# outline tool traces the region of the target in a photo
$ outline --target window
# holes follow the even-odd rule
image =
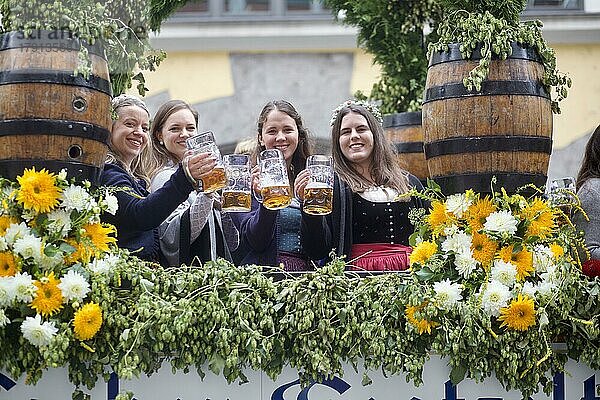
[[[189,2],[178,10],[178,12],[185,13],[208,13],[209,9],[209,0],[194,0],[196,1],[191,1]]]
[[[225,0],[225,4],[224,11],[228,13],[237,14],[243,14],[254,13],[258,12],[263,13],[270,11],[270,0]]]
[[[324,6],[320,0],[286,0],[286,13],[330,13],[330,10]]]
[[[583,10],[583,0],[528,0],[527,7],[527,11],[548,10],[554,10],[558,11],[565,10]]]

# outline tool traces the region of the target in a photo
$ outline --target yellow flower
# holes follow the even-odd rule
[[[58,200],[60,193],[60,188],[55,186],[56,180],[55,175],[43,169],[36,172],[34,167],[30,170],[26,168],[22,176],[17,177],[20,187],[17,196],[17,201],[22,204],[25,209],[30,210],[32,209],[39,213],[47,212],[51,210],[58,204]]]
[[[530,222],[526,232],[526,237],[533,236],[537,236],[542,239],[543,239],[551,235],[555,227],[555,217],[552,210],[547,203],[536,197],[533,202],[521,210],[521,218]]]
[[[427,261],[431,256],[437,252],[438,248],[436,243],[428,241],[423,241],[416,246],[413,250],[410,256],[410,264],[419,263],[423,263]]]
[[[102,311],[99,305],[95,303],[87,303],[75,312],[73,324],[75,337],[80,340],[88,340],[94,337],[99,330],[103,322],[102,315]]]
[[[44,316],[52,315],[57,312],[62,308],[63,298],[62,293],[59,287],[60,281],[56,279],[53,272],[37,281],[33,282],[37,288],[36,295],[30,306],[40,314]]]
[[[496,206],[492,202],[490,198],[486,196],[486,197],[477,201],[470,206],[467,210],[464,217],[467,221],[473,232],[477,232],[482,229],[486,219],[490,214],[496,211]]]
[[[522,331],[526,331],[530,327],[535,324],[535,309],[533,300],[527,296],[519,294],[517,299],[512,301],[509,306],[500,309],[500,316],[497,318],[502,322],[501,326],[506,326],[511,329]]]
[[[564,248],[560,245],[556,243],[553,243],[549,246],[555,258],[556,260],[564,255]]]
[[[424,318],[418,318],[415,314],[419,315],[417,314],[427,305],[426,301],[417,306],[407,306],[405,310],[405,315],[408,322],[416,328],[418,333],[422,334],[426,332],[430,334],[433,328],[434,328],[440,325],[437,322],[428,320]]]
[[[1,217],[0,215],[0,235],[5,235],[6,231],[12,222],[13,223],[17,223],[16,219],[12,217],[10,217],[6,215],[2,215]]]
[[[95,224],[86,224],[83,228],[85,232],[84,236],[89,238],[94,247],[99,251],[95,253],[106,252],[110,251],[109,246],[112,243],[116,243],[116,238],[108,236],[115,233],[116,233],[116,229],[113,225],[97,223]]]
[[[485,269],[489,268],[495,257],[498,246],[497,242],[491,239],[488,235],[475,232],[472,237],[472,241],[471,248],[473,252],[473,258],[482,264]]]
[[[438,234],[442,232],[445,227],[451,225],[455,219],[447,212],[445,203],[438,201],[432,201],[432,208],[429,215],[427,217],[427,221],[432,229],[434,234]]]
[[[502,248],[499,252],[499,258],[506,262],[509,262],[515,265],[517,270],[517,274],[516,277],[517,281],[522,281],[534,271],[533,261],[533,257],[532,253],[525,249],[525,248],[518,252],[514,252],[513,245]]]
[[[7,251],[5,252],[0,252],[0,277],[4,277],[13,276],[19,271],[18,265],[11,251]]]

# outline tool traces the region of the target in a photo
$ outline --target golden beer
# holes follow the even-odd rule
[[[206,193],[210,193],[223,188],[227,185],[228,180],[224,168],[221,166],[216,166],[211,172],[210,174],[201,178],[202,182],[202,191]]]
[[[251,210],[251,193],[248,191],[224,191],[222,195],[222,210],[228,212],[246,212]]]
[[[285,208],[291,204],[291,190],[289,186],[285,185],[286,186],[271,186],[265,187],[261,189],[261,195],[263,199],[263,204],[266,208],[274,210]]]
[[[326,185],[308,185],[312,187],[305,187],[304,194],[303,209],[305,213],[315,215],[325,215],[332,212],[333,194],[333,188]]]

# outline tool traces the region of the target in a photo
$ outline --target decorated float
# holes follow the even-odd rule
[[[570,221],[571,212],[581,212],[572,193],[562,197],[564,203],[549,202],[533,184],[507,190],[496,177],[486,181],[486,191],[458,190],[430,181],[427,190],[416,194],[431,201],[431,209],[415,211],[410,216],[416,227],[412,239],[411,267],[409,273],[365,274],[345,271],[346,260],[338,259],[312,273],[293,275],[278,268],[250,265],[238,266],[222,261],[164,269],[115,246],[115,228],[100,222],[101,212],[115,212],[116,202],[110,190],[93,186],[79,170],[32,163],[0,183],[0,398],[15,399],[206,399],[440,399],[597,399],[600,364],[600,283],[581,274],[581,258],[586,256],[581,235]],[[480,91],[479,71],[465,82]],[[481,51],[480,71],[488,61],[485,44]],[[538,101],[551,107],[553,102],[544,95]],[[557,78],[547,71],[534,79]],[[500,46],[501,53],[513,48]],[[466,58],[473,49],[466,47]]]

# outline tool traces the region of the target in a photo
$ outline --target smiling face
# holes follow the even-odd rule
[[[149,129],[149,115],[143,108],[133,105],[123,107],[117,110],[118,119],[113,122],[110,139],[112,149],[120,156],[122,162],[129,168],[131,163],[147,144],[149,139],[148,133]]]
[[[293,118],[284,112],[274,109],[268,115],[263,125],[261,134],[259,136],[259,143],[267,149],[271,149],[275,148],[281,150],[288,165],[290,164],[295,151],[298,145],[298,139],[299,137],[297,125]]]
[[[340,149],[344,157],[360,171],[368,171],[371,164],[374,145],[374,141],[373,134],[370,129],[365,117],[355,112],[350,112],[343,117],[341,123],[339,141]]]
[[[161,130],[157,135],[159,140],[163,142],[166,149],[181,162],[187,149],[185,142],[187,138],[196,134],[197,130],[195,117],[190,110],[185,108],[177,111],[170,115],[165,122]]]

